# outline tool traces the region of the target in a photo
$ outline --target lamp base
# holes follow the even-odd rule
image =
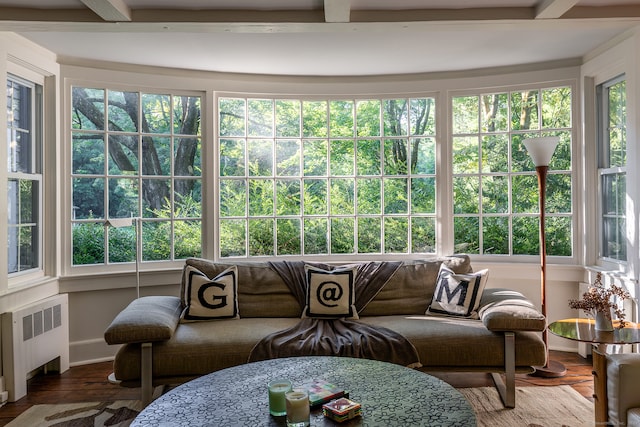
[[[529,375],[538,377],[549,378],[555,378],[562,377],[566,375],[567,371],[566,367],[561,363],[553,360],[549,360],[545,366],[538,366],[534,367],[535,371]]]

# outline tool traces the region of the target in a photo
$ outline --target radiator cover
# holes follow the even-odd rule
[[[67,294],[59,294],[19,308],[13,311],[2,314],[2,366],[6,389],[8,393],[10,402],[14,402],[27,394],[27,381],[29,373],[45,365],[51,364],[52,368],[61,373],[69,369],[69,339],[68,298]]]

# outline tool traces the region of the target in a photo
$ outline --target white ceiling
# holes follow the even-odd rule
[[[586,54],[640,24],[640,0],[281,0],[0,0],[0,30],[14,31],[58,54],[62,60],[94,60],[226,72],[290,75],[370,75],[439,72],[509,66],[581,58]]]

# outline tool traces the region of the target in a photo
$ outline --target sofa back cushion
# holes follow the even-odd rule
[[[238,267],[238,310],[240,318],[255,317],[301,317],[302,309],[289,289],[277,273],[270,268],[266,262],[235,262],[231,263],[213,262],[209,260],[191,258],[186,260],[186,264],[194,267],[211,277],[215,277],[224,270],[234,265]],[[181,295],[184,295],[185,280],[183,276]]]
[[[414,314],[423,315],[431,302],[434,293],[440,265],[444,263],[456,273],[468,273],[472,271],[469,257],[465,255],[457,255],[446,257],[430,259],[405,261],[402,266],[398,269],[379,293],[364,309],[358,316],[401,315]]]
[[[373,300],[360,312],[358,316],[401,315],[414,314],[423,316],[434,294],[439,267],[443,262],[456,273],[468,273],[472,271],[469,257],[465,255],[456,255],[447,257],[404,261]],[[234,265],[238,267],[238,310],[240,318],[257,317],[302,317],[302,308],[276,271],[270,268],[267,262],[236,261],[227,263],[194,258],[186,259],[186,264],[194,267],[210,277],[215,277],[226,269]],[[185,295],[185,281],[183,276],[181,295]]]

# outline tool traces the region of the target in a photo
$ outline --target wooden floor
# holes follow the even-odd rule
[[[139,399],[139,389],[130,389],[111,384],[107,381],[107,377],[111,372],[111,362],[105,362],[74,367],[60,375],[56,374],[38,375],[29,381],[27,396],[14,403],[9,403],[0,408],[0,426],[4,426],[20,414],[33,405],[40,404],[87,402],[115,400]],[[522,374],[517,375],[516,386],[547,386],[568,384],[588,399],[592,401],[593,389],[593,381],[591,371],[591,359],[585,359],[574,353],[558,352],[551,351],[550,358],[564,364],[567,369],[567,373],[564,377],[552,379],[536,377]],[[490,375],[486,374],[453,373],[432,373],[437,377],[441,378],[457,388],[489,386],[493,385]]]

